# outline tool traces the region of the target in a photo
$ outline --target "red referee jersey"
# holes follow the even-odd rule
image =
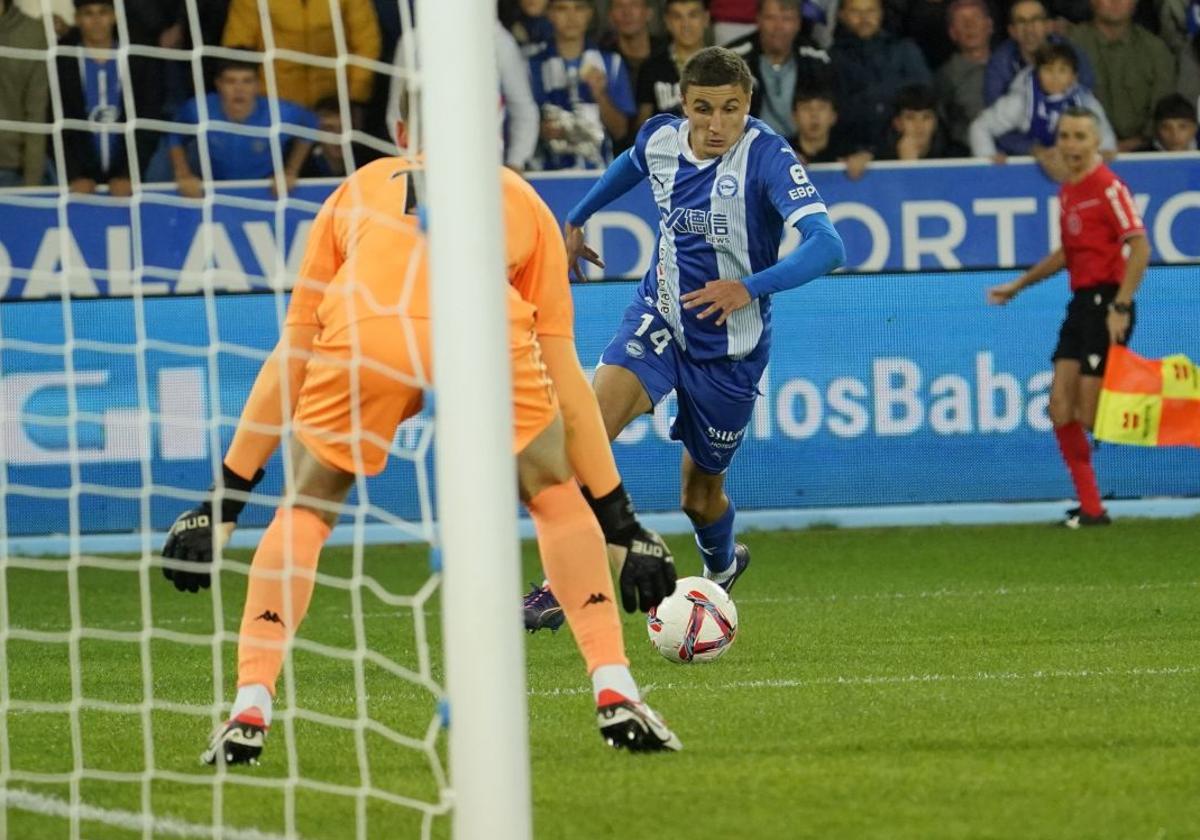
[[[1059,191],[1061,240],[1072,290],[1107,284],[1119,284],[1123,281],[1126,265],[1124,242],[1132,236],[1144,233],[1144,228],[1132,196],[1124,183],[1104,164],[1100,163],[1078,183],[1064,183]]]

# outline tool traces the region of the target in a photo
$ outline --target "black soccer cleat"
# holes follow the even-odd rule
[[[749,566],[751,557],[748,547],[744,544],[740,543],[736,543],[734,549],[734,570],[731,576],[720,585],[727,593],[731,592],[734,585]]]
[[[208,748],[201,754],[201,762],[211,765],[221,762],[227,765],[257,765],[263,748],[268,728],[255,707],[247,710],[216,728],[210,738]]]
[[[551,591],[548,585],[540,586],[531,583],[531,591],[523,597],[523,612],[525,628],[530,634],[546,627],[554,632],[561,628],[565,620],[565,615],[561,606]]]
[[[1088,527],[1105,526],[1111,525],[1112,521],[1106,510],[1102,510],[1099,515],[1091,515],[1083,512],[1080,507],[1069,509],[1065,517],[1059,525],[1068,529],[1075,530]]]
[[[679,751],[683,746],[680,740],[670,729],[664,720],[645,703],[633,701],[611,690],[603,690],[596,711],[601,736],[610,747],[636,752]]]

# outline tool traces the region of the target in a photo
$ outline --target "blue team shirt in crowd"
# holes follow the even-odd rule
[[[116,124],[124,122],[124,110],[122,86],[118,63],[114,60],[99,61],[81,55],[79,59],[80,75],[88,120],[93,129],[91,138],[99,160],[101,171],[107,174],[113,169],[115,163],[124,153],[123,127]]]
[[[265,129],[252,135],[220,130],[216,123],[233,123],[224,112],[219,94],[210,92],[206,97],[208,123],[206,133],[214,180],[248,180],[272,177],[274,173],[270,136],[271,118],[270,106],[266,97],[258,97],[253,111],[246,120],[236,125]],[[278,103],[281,124],[280,137],[284,142],[296,136],[288,131],[288,126],[298,126],[315,130],[318,124],[315,114],[294,102],[280,99]],[[194,98],[181,105],[175,121],[194,125],[200,123],[198,101]],[[173,146],[182,146],[194,139],[192,135],[169,135],[169,143]]]
[[[612,160],[612,139],[607,137],[600,120],[599,107],[592,96],[590,87],[580,78],[585,67],[594,66],[603,70],[606,78],[606,92],[614,107],[631,119],[637,111],[631,83],[626,66],[619,54],[592,48],[585,49],[577,59],[565,59],[558,54],[552,40],[542,52],[530,60],[531,86],[535,101],[546,118],[545,105],[552,105],[585,119],[596,126],[604,135],[597,156],[542,153],[541,167],[545,169],[595,168]]]
[[[719,158],[697,159],[689,145],[687,119],[658,114],[641,126],[631,153],[636,167],[647,175],[660,216],[656,248],[638,293],[666,320],[681,348],[693,359],[742,358],[770,344],[770,297],[765,295],[731,314],[723,326],[715,326],[716,318],[697,319],[703,308],[683,310],[679,297],[717,279],[742,279],[776,264],[783,231],[810,214],[827,212],[826,207],[787,141],[758,119],[748,117],[743,136]]]

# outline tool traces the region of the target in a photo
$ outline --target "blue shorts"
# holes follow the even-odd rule
[[[764,345],[742,360],[722,359],[707,361],[694,360],[680,349],[668,325],[654,308],[639,299],[628,307],[617,332],[602,354],[601,364],[623,367],[636,375],[654,406],[672,391],[676,391],[678,410],[670,430],[671,439],[680,441],[700,469],[714,475],[724,473],[741,443],[752,416],[760,380],[765,368],[768,354]]]

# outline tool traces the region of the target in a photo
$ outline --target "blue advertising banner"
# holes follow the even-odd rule
[[[985,288],[1012,277],[1012,272],[957,272],[901,275],[839,275],[775,299],[775,344],[752,423],[728,476],[729,495],[744,509],[1063,499],[1072,493],[1047,420],[1051,352],[1067,298],[1065,278],[1056,276],[1002,309],[984,304]],[[73,301],[11,302],[0,307],[0,386],[6,528],[10,534],[126,532],[165,528],[210,483],[262,359],[275,340],[285,301],[281,294]],[[1133,349],[1152,358],[1177,351],[1200,357],[1200,284],[1195,267],[1150,269],[1141,292]],[[653,415],[637,419],[616,442],[618,464],[639,507],[647,513],[677,508],[680,448],[668,439],[674,401],[667,399]],[[1200,450],[1104,447],[1095,456],[1102,492],[1118,497],[1200,496]],[[419,471],[429,467],[430,419],[423,415],[401,428],[388,470],[365,485],[377,521],[422,521]],[[594,366],[635,290],[628,282],[575,287],[578,345],[585,366]],[[261,490],[278,493],[280,464],[274,460]],[[270,511],[251,506],[243,524],[265,523]]]
[[[60,196],[52,191],[0,191],[0,298],[33,299],[63,296],[152,295],[290,288],[303,253],[309,223],[334,182],[305,182],[286,203],[278,203],[263,186],[222,187],[206,207],[180,198],[172,191],[146,190],[131,209],[100,197]],[[1030,162],[1012,162],[1003,166],[960,160],[942,165],[876,164],[861,180],[850,181],[838,166],[814,166],[812,175],[847,246],[850,271],[988,268],[1032,264],[1057,245],[1057,188]],[[1200,154],[1127,156],[1114,165],[1133,191],[1144,218],[1156,263],[1200,262]],[[643,184],[595,216],[587,226],[590,242],[606,261],[606,269],[589,268],[592,277],[638,277],[649,267],[658,215]],[[560,219],[594,182],[596,173],[564,173],[530,178]],[[796,247],[799,234],[789,230],[781,251]]]

